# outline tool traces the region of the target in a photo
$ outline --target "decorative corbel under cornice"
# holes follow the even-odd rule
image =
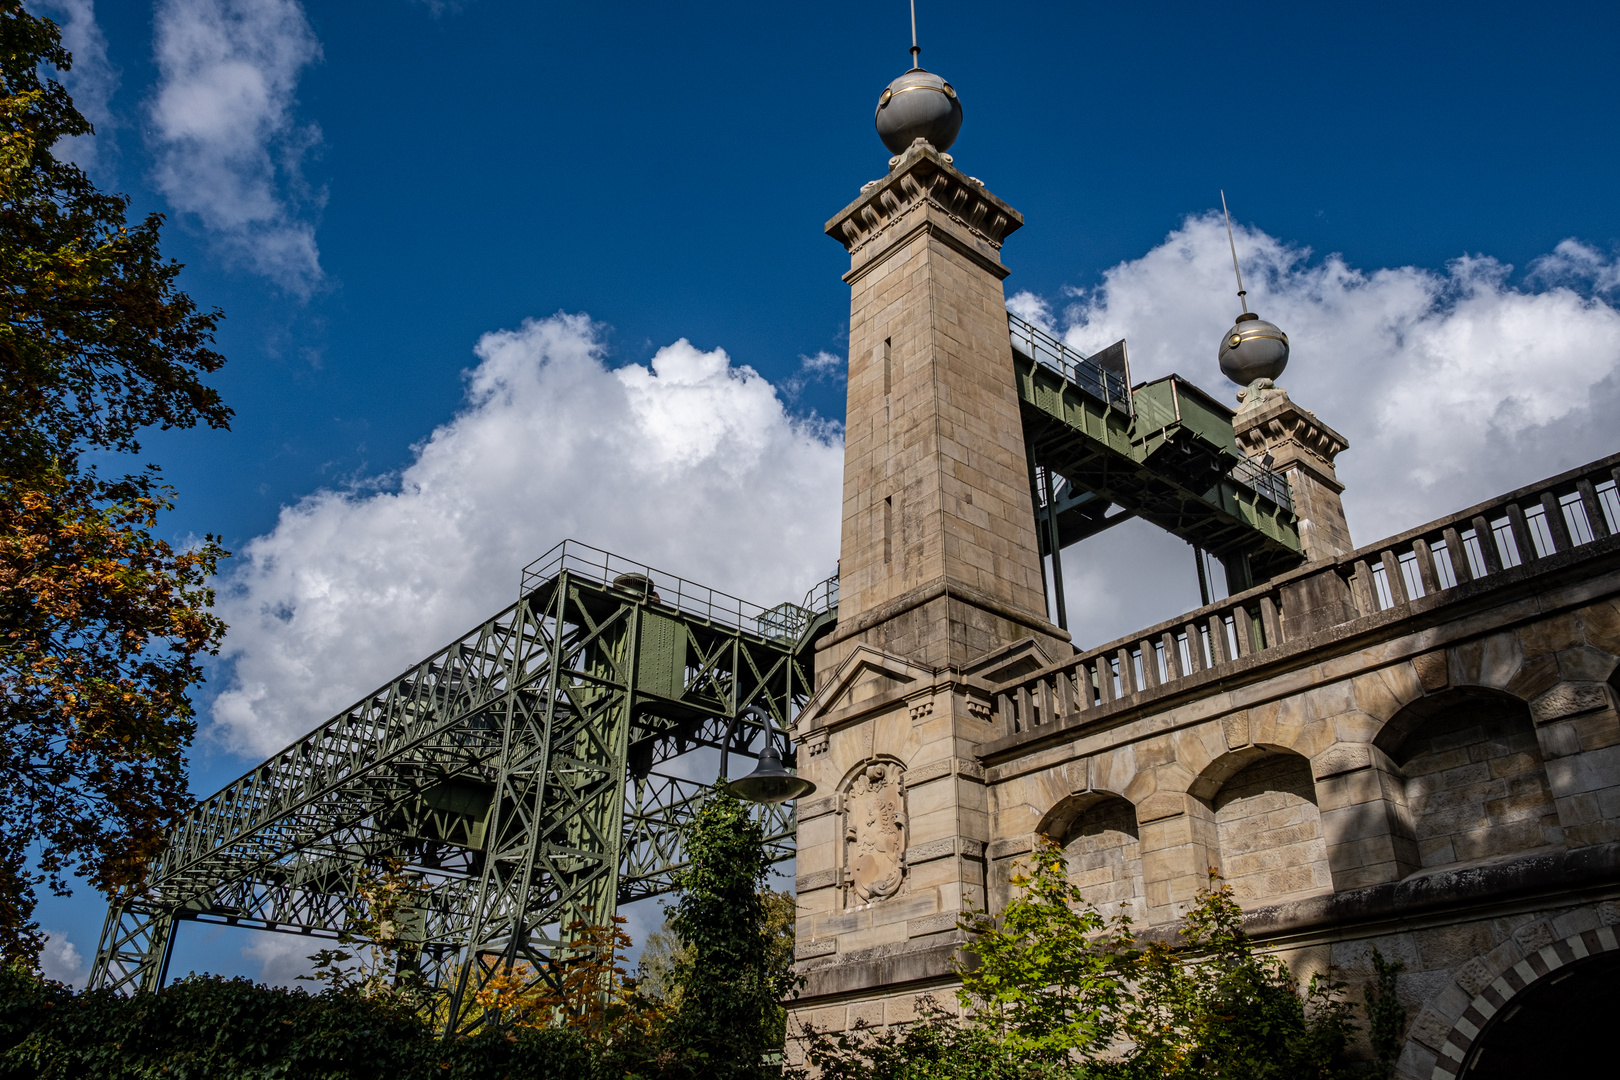
[[[982,183],[960,172],[929,145],[917,145],[907,151],[887,177],[866,186],[859,197],[827,222],[824,230],[853,254],[918,205],[926,201],[976,237],[998,250],[1007,236],[1024,224],[1021,214],[986,189]]]

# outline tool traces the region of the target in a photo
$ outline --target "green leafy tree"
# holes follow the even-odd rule
[[[771,1014],[765,1041],[768,1048],[779,1051],[785,1047],[787,1031],[787,1011],[780,1003],[784,997],[797,991],[804,980],[794,972],[797,916],[797,901],[794,893],[768,889],[761,890],[762,922],[759,930],[765,942],[765,965],[767,986],[775,990],[777,1003]]]
[[[144,428],[227,427],[231,413],[202,379],[224,362],[210,347],[219,312],[203,312],[175,285],[181,266],[159,255],[160,216],[126,222],[127,197],[101,193],[79,168],[52,153],[59,139],[92,131],[61,85],[40,72],[72,65],[53,22],[30,15],[17,0],[0,0],[0,956],[32,959],[41,944],[32,915],[41,881],[60,894],[79,870],[108,894],[136,886],[188,796],[183,753],[195,730],[187,690],[201,679],[198,654],[216,651],[224,627],[212,614],[208,582],[224,552],[213,537],[179,553],[154,534],[160,514],[173,507],[174,494],[151,464],[118,476],[103,476],[83,460],[88,453],[132,461]]]
[[[967,1014],[959,1020],[934,1007],[908,1027],[833,1033],[805,1029],[806,1052],[811,1065],[830,1080],[1234,1080],[1340,1080],[1355,1075],[1344,1055],[1355,1025],[1339,984],[1318,978],[1301,987],[1281,961],[1257,952],[1242,930],[1242,913],[1229,890],[1213,882],[1183,919],[1177,938],[1138,942],[1124,919],[1107,922],[1069,882],[1062,849],[1043,840],[1026,871],[1012,879],[1019,892],[996,920],[983,913],[963,922],[976,935],[967,945],[960,1002]]]
[[[1258,954],[1242,929],[1242,913],[1229,886],[1221,886],[1212,873],[1210,887],[1181,921],[1181,941],[1174,947],[1161,939],[1131,956],[1127,970],[1135,991],[1126,1000],[1120,1027],[1131,1048],[1109,1074],[1139,1080],[1175,1078],[1221,1080],[1325,1080],[1352,1075],[1344,1054],[1355,1027],[1342,984],[1315,976],[1302,987],[1279,958]]]
[[[323,949],[310,956],[314,972],[297,978],[321,983],[338,992],[351,989],[365,997],[394,996],[409,1004],[424,1005],[425,987],[415,967],[423,909],[429,902],[431,887],[406,869],[403,858],[388,858],[379,866],[366,866],[357,873],[345,906],[347,915],[337,937],[337,949]]]
[[[781,965],[779,944],[774,949],[765,932],[769,902],[762,888],[769,867],[762,826],[749,815],[747,806],[718,783],[696,812],[684,835],[689,864],[676,881],[679,893],[668,924],[685,947],[675,965],[675,981],[679,987],[678,1003],[667,1033],[676,1062],[672,1067],[713,1078],[751,1078],[763,1075],[762,1061],[766,1052],[781,1050],[782,1000],[794,985],[790,968]]]
[[[1401,962],[1388,960],[1374,947],[1370,957],[1376,977],[1365,987],[1370,1042],[1375,1056],[1376,1075],[1381,1078],[1391,1077],[1403,1046],[1403,1037],[1406,1027],[1406,1008],[1399,1002],[1397,994],[1397,978],[1404,966]]]
[[[677,966],[684,960],[690,961],[690,947],[684,944],[666,919],[662,927],[648,935],[643,945],[638,964],[636,978],[638,990],[649,998],[670,1004],[677,1004],[680,987],[676,979]]]
[[[975,963],[961,968],[960,1004],[1009,1051],[1023,1059],[1052,1062],[1092,1057],[1106,1050],[1117,1037],[1124,990],[1122,961],[1130,945],[1128,920],[1106,921],[1070,881],[1065,854],[1059,845],[1043,839],[1027,871],[1014,875],[1010,884],[1019,891],[997,919],[984,912],[963,920],[963,927],[975,936],[970,951]]]
[[[153,994],[123,998],[103,990],[78,994],[15,965],[0,970],[0,1080],[472,1080],[581,1080],[627,1074],[601,1070],[585,1038],[571,1028],[492,1029],[442,1042],[409,1003],[392,996],[367,996],[354,989],[325,991],[315,995],[252,984],[249,980],[191,976]]]

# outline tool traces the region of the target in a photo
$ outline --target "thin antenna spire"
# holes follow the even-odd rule
[[[915,0],[910,0],[912,43],[910,50],[912,57],[912,65],[914,69],[920,67],[920,48],[917,42],[917,37],[915,7]]]
[[[1230,216],[1222,188],[1221,195],[1224,215],[1229,238],[1233,264],[1238,286],[1238,295],[1245,314],[1247,313],[1246,298],[1246,292],[1243,287],[1235,249],[1235,243],[1230,222]]]

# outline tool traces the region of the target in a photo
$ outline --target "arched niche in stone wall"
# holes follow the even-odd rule
[[[1039,831],[1064,847],[1071,882],[1080,889],[1083,897],[1110,918],[1123,912],[1142,922],[1146,913],[1136,808],[1131,802],[1115,794],[1095,791],[1077,793],[1063,800],[1046,815]]]
[[[1505,693],[1484,688],[1455,688],[1411,703],[1388,721],[1375,742],[1399,768],[1421,868],[1431,868],[1488,859],[1563,843],[1563,835],[1532,718],[1525,703]]]
[[[846,887],[845,902],[848,907],[861,907],[893,898],[903,892],[907,868],[906,853],[910,837],[904,763],[881,754],[852,768],[840,784],[841,878]]]
[[[1309,760],[1291,751],[1276,749],[1253,755],[1209,796],[1219,850],[1221,874],[1241,904],[1251,908],[1332,889],[1332,878]]]

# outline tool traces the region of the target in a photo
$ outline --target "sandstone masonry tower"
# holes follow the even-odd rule
[[[816,692],[799,719],[800,767],[823,794],[798,808],[799,956],[839,956],[813,993],[857,993],[895,981],[949,976],[960,914],[985,904],[983,857],[989,825],[983,778],[972,751],[993,735],[990,698],[968,664],[1043,664],[1072,652],[1067,634],[1049,622],[1007,323],[1000,245],[1023,222],[1018,212],[955,168],[943,149],[954,134],[908,139],[904,129],[887,177],[871,183],[825,227],[851,254],[850,348],[838,623],[815,654]],[[884,104],[961,120],[953,89],[916,67],[889,87]]]
[[[1029,478],[1008,336],[1000,248],[1004,237],[1022,225],[1022,216],[921,141],[903,154],[891,173],[830,221],[826,231],[850,250],[852,298],[838,629],[817,658],[817,671],[830,671],[860,643],[931,667],[957,667],[1029,632],[1066,638],[1047,621]]]

